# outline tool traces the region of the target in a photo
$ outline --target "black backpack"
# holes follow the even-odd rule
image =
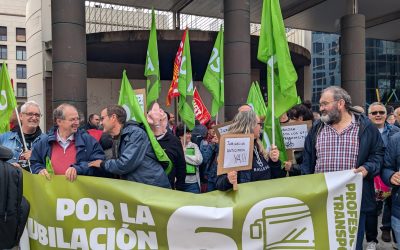
[[[26,199],[22,197],[23,189],[23,179],[22,169],[16,167],[5,161],[12,157],[12,151],[0,145],[0,249],[11,248],[18,244],[23,232],[28,217],[30,206]]]

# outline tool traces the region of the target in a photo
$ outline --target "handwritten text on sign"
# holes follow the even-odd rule
[[[230,125],[231,124],[228,125],[223,127],[219,127],[218,130],[220,134],[221,135],[226,134],[228,132]]]
[[[281,127],[286,149],[292,149],[303,148],[304,146],[305,139],[308,133],[307,126],[307,124],[300,124],[302,125],[284,126]]]
[[[226,138],[225,143],[224,161],[223,168],[231,168],[250,165],[249,164],[250,154],[250,138]]]

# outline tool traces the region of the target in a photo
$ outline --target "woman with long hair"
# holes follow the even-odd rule
[[[233,187],[233,184],[238,183],[243,183],[284,177],[286,173],[281,167],[281,163],[279,159],[279,151],[275,145],[271,145],[270,153],[264,148],[260,139],[260,135],[262,131],[262,124],[260,120],[252,110],[249,111],[243,111],[238,113],[235,117],[228,133],[233,134],[254,134],[254,143],[252,169],[236,172],[238,171],[232,171],[227,174],[218,176],[216,186],[218,190],[227,190]]]

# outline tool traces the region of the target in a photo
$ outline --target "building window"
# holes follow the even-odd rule
[[[26,47],[24,46],[16,46],[16,58],[17,60],[21,60],[25,61],[26,59]]]
[[[17,97],[27,97],[27,88],[26,83],[17,83]]]
[[[0,41],[7,41],[7,27],[1,26],[0,27]]]
[[[0,45],[0,59],[7,59],[7,46],[5,45]]]
[[[26,35],[25,28],[16,28],[16,41],[19,42],[26,42]]]
[[[25,79],[27,78],[27,74],[26,65],[17,64],[16,73],[18,79]]]

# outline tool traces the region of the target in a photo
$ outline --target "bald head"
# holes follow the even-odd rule
[[[249,111],[254,109],[250,106],[251,105],[245,104],[243,105],[238,108],[238,112],[244,112]]]

